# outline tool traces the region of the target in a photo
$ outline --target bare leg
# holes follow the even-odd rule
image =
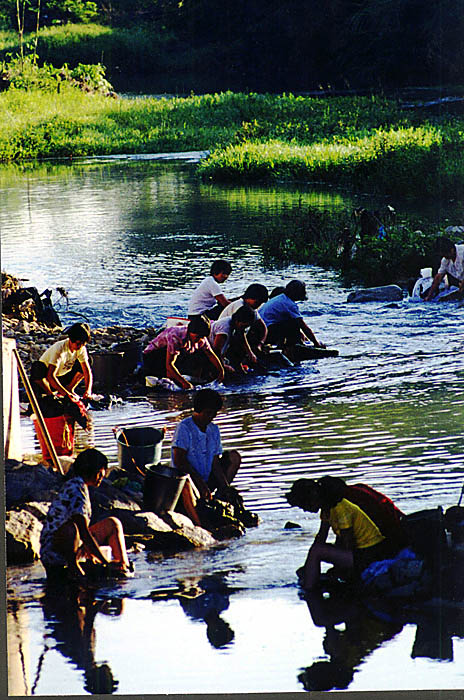
[[[196,510],[196,504],[197,498],[195,494],[196,488],[195,490],[190,478],[187,478],[183,489],[181,495],[182,503],[188,516],[196,526],[201,526],[201,522]]]
[[[353,556],[352,551],[339,548],[332,544],[320,543],[315,542],[312,546],[309,551],[304,567],[303,580],[303,588],[310,590],[314,588],[319,581],[320,573],[320,565],[322,561],[334,564],[347,569],[353,568]]]
[[[84,572],[78,561],[79,554],[81,550],[81,543],[79,531],[76,524],[72,521],[68,521],[55,531],[53,538],[53,546],[56,552],[60,554],[64,557],[72,574],[79,576],[83,576]]]
[[[129,563],[127,555],[122,525],[119,519],[114,517],[108,517],[103,520],[91,525],[89,529],[99,545],[104,545],[108,544],[111,548],[114,561],[121,564],[121,568],[125,569],[129,568]]]
[[[224,473],[229,484],[231,484],[238,471],[240,467],[241,461],[241,457],[240,453],[236,450],[232,450],[228,452],[229,457],[228,464],[225,465],[224,469]]]

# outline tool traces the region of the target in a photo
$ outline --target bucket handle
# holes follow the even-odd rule
[[[136,469],[145,479],[146,472],[142,471],[135,460],[132,453],[131,447],[129,443],[126,435],[123,428],[121,428],[118,426],[113,426],[112,430],[117,441],[121,437],[123,438],[124,442],[128,449],[130,458]],[[165,431],[164,426],[160,431],[164,439]]]

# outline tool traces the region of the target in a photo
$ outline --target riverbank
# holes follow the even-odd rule
[[[460,118],[448,119],[444,109],[441,117],[430,118],[419,110],[402,110],[399,102],[378,96],[327,97],[323,98],[231,92],[182,98],[111,99],[97,94],[87,94],[69,85],[62,85],[59,93],[36,89],[28,90],[11,89],[0,94],[0,118],[4,127],[0,136],[0,162],[57,157],[72,158],[93,155],[201,150],[211,150],[211,155],[198,166],[201,177],[210,182],[260,182],[286,179],[309,182],[321,182],[388,194],[459,195],[464,188],[464,166],[459,156],[463,143],[463,122]]]

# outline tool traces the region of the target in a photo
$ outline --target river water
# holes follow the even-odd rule
[[[245,188],[209,186],[196,181],[190,162],[163,162],[127,158],[46,164],[23,171],[11,166],[0,169],[0,228],[2,239],[2,268],[28,280],[40,289],[62,287],[69,291],[69,307],[60,301],[61,318],[67,322],[88,318],[94,327],[112,324],[160,325],[167,315],[184,315],[191,292],[207,272],[212,258],[227,257],[234,268],[223,290],[234,297],[250,283],[258,280],[271,288],[297,276],[306,282],[309,299],[300,305],[317,337],[340,351],[337,357],[278,371],[223,389],[224,409],[217,418],[225,446],[239,448],[244,462],[235,482],[249,507],[260,514],[261,524],[242,538],[210,550],[180,554],[163,560],[144,553],[135,554],[136,576],[132,581],[89,592],[81,599],[53,595],[46,589],[42,565],[7,569],[11,681],[18,694],[84,694],[95,690],[98,677],[113,677],[113,692],[126,694],[169,693],[288,692],[304,690],[303,673],[316,662],[325,661],[334,687],[351,690],[448,689],[464,688],[464,621],[462,608],[429,605],[408,609],[369,609],[362,604],[300,597],[294,571],[303,561],[318,525],[317,517],[288,507],[282,495],[296,477],[332,474],[368,483],[389,495],[404,512],[457,504],[463,481],[464,413],[463,306],[456,304],[346,304],[348,289],[336,273],[312,266],[275,267],[264,258],[260,245],[261,232],[296,207],[310,205],[336,210],[370,203],[368,197],[296,187]],[[116,464],[117,450],[111,427],[145,425],[168,428],[162,458],[168,460],[170,438],[177,422],[190,411],[191,395],[181,393],[134,400],[94,415],[96,445]],[[158,599],[153,592],[179,583],[200,585],[208,593],[194,600]],[[23,447],[26,452],[39,451],[30,423],[22,419]],[[284,529],[288,519],[301,524],[301,529]],[[453,216],[440,202],[441,216]]]

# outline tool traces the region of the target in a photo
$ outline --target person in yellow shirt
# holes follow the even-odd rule
[[[388,558],[392,553],[390,542],[384,537],[377,526],[360,507],[342,497],[341,493],[326,486],[326,484],[310,479],[298,479],[292,486],[286,497],[289,504],[300,508],[305,511],[316,513],[321,511],[321,525],[307,556],[305,563],[301,570],[301,582],[304,589],[309,590],[316,588],[319,582],[321,570],[321,562],[327,562],[358,575],[372,562]],[[331,527],[336,536],[336,542],[333,544],[326,541]]]

